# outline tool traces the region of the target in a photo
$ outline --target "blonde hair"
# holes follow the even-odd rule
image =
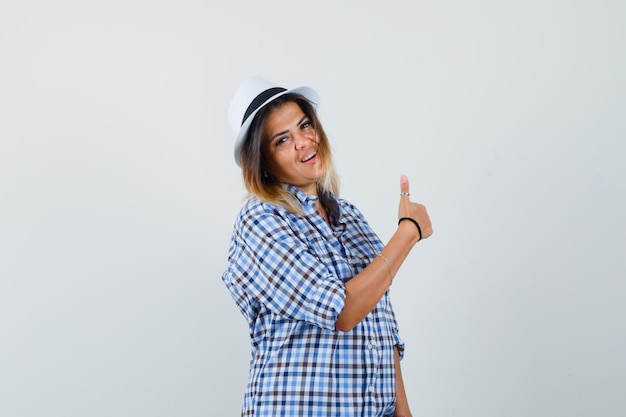
[[[247,190],[250,194],[270,203],[284,207],[292,213],[298,215],[303,211],[298,199],[269,173],[267,161],[263,151],[263,143],[265,139],[265,125],[268,115],[274,110],[288,102],[295,102],[310,120],[317,133],[318,143],[317,154],[325,171],[317,184],[318,196],[328,192],[339,195],[339,181],[334,165],[329,141],[327,136],[312,104],[300,94],[289,93],[279,97],[266,105],[258,111],[250,127],[248,136],[243,144],[241,154],[241,164],[244,183]]]

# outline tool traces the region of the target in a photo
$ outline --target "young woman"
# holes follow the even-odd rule
[[[243,416],[382,416],[411,416],[400,369],[404,346],[400,338],[388,291],[394,276],[416,243],[432,234],[430,219],[423,205],[410,201],[408,178],[401,176],[397,231],[384,246],[355,205],[338,196],[338,183],[328,139],[315,111],[320,99],[314,89],[303,87],[288,90],[253,76],[242,83],[231,101],[228,118],[235,131],[235,161],[241,167],[245,185],[250,195],[237,217],[230,244],[228,265],[222,279],[249,325],[252,351],[249,378],[242,411]]]

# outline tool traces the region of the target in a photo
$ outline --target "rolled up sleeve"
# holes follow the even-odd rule
[[[248,213],[244,212],[237,223],[236,230],[231,243],[229,277],[230,285],[238,287],[235,291],[245,293],[246,298],[256,301],[275,314],[286,319],[307,321],[325,329],[333,330],[337,318],[343,309],[345,296],[345,288],[341,280],[329,271],[310,250],[304,241],[299,239],[290,226],[288,219],[275,212]]]

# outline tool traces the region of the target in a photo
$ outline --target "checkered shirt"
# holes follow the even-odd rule
[[[345,293],[344,284],[368,265],[384,247],[358,209],[346,200],[332,197],[338,205],[339,217],[332,227],[317,213],[315,206],[317,198],[305,195],[294,187],[288,186],[303,205],[303,214],[296,216],[282,208],[251,197],[242,208],[236,221],[230,244],[228,265],[222,279],[249,325],[251,344],[251,359],[248,383],[241,416],[305,416],[370,417],[392,415],[395,407],[394,345],[404,350],[388,294],[384,295],[373,311],[348,333],[335,330],[334,325],[343,308]]]

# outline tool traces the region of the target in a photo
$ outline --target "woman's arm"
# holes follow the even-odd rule
[[[394,348],[395,363],[396,385],[396,402],[395,417],[412,417],[409,406],[404,385],[401,370],[400,357],[397,345]]]
[[[342,331],[349,331],[361,321],[376,306],[391,284],[392,280],[413,247],[420,239],[420,233],[415,225],[409,221],[401,221],[395,233],[376,259],[361,272],[345,284],[345,295],[344,308],[335,322],[335,329]],[[432,226],[426,209],[423,205],[411,202],[409,196],[409,184],[406,176],[401,176],[401,195],[398,214],[398,218],[408,217],[416,220],[421,227],[421,238],[425,239],[432,234]]]

